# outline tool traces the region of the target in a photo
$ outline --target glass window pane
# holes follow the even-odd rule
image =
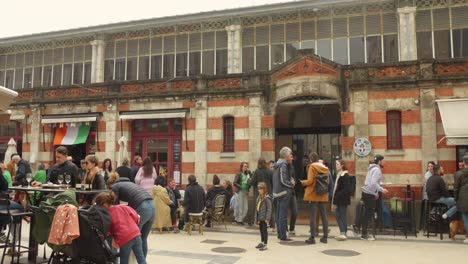
[[[164,55],[163,73],[163,77],[166,78],[173,78],[174,76],[174,54],[168,54]]]
[[[203,51],[203,64],[202,73],[208,75],[213,75],[214,73],[214,51]]]
[[[197,51],[201,49],[201,33],[193,33],[189,35],[189,40],[190,44],[189,47],[190,51]]]
[[[5,86],[4,82],[5,80],[5,71],[0,70],[0,84],[1,86]]]
[[[105,59],[113,59],[115,54],[114,55],[115,43],[113,42],[108,42],[107,44],[106,42],[105,55]],[[77,57],[77,50],[75,47],[75,62],[81,60],[77,60],[76,55]],[[83,58],[83,54],[82,49],[84,48],[81,48],[81,58]]]
[[[433,58],[432,47],[432,36],[431,32],[418,32],[416,33],[417,41],[417,47],[418,59],[431,59]]]
[[[6,69],[7,68],[14,68],[15,66],[15,54],[9,54],[11,55],[7,55]]]
[[[367,62],[370,63],[380,63],[382,62],[381,37],[379,36],[373,36],[371,37],[367,37],[367,44],[366,42],[367,48]]]
[[[259,26],[261,27],[256,27],[256,45],[264,45],[269,43],[269,27],[267,26]],[[275,25],[271,27],[278,27],[278,25]],[[273,29],[272,28],[272,31],[273,33]],[[282,24],[281,26],[283,26]]]
[[[189,75],[192,76],[196,76],[200,74],[201,70],[201,53],[198,51],[194,51],[196,52],[190,52],[189,55]]]
[[[286,42],[292,42],[294,43],[299,41],[299,31],[300,33],[299,27],[299,23],[290,23],[286,24]]]
[[[34,65],[37,66],[42,66],[43,62],[43,51],[35,51],[34,54]]]
[[[271,43],[284,43],[285,39],[284,32],[284,24],[274,24],[276,25],[271,25]]]
[[[115,54],[116,58],[123,57],[127,56],[126,55],[126,42],[125,40],[123,41],[117,41],[116,44],[116,50]]]
[[[73,47],[68,47],[64,49],[64,63],[69,63],[73,61]]]
[[[397,35],[395,34],[393,35],[384,35],[384,61],[387,62],[394,62],[398,61],[398,48]]]
[[[135,132],[142,132],[144,129],[144,120],[134,120],[133,123],[133,128]]]
[[[254,48],[252,47],[244,47],[242,50],[242,71],[245,72],[249,72],[254,70]]]
[[[371,35],[380,34],[381,32],[381,24],[380,15],[369,15],[367,16],[366,17],[366,33],[367,35]]]
[[[24,53],[17,53],[16,56],[15,63],[15,67],[23,67],[24,65]]]
[[[147,56],[143,57],[140,57],[139,60],[139,67],[138,71],[139,71],[138,79],[141,80],[145,80],[149,79],[149,57]]]
[[[435,57],[436,59],[445,58],[451,58],[451,52],[450,35],[450,31],[448,30],[443,30],[439,31],[434,31],[434,37],[435,53]]]
[[[42,67],[36,67],[34,68],[33,83],[33,87],[39,87],[41,86],[42,76]]]
[[[90,61],[92,58],[92,46],[90,45],[86,45],[84,46],[85,52],[85,61]]]
[[[4,55],[0,55],[0,69],[5,69],[6,60],[6,56]]]
[[[151,53],[154,54],[158,54],[162,53],[162,37],[155,37],[151,39]]]
[[[302,22],[301,29],[301,39],[302,41],[307,40],[314,40],[315,38],[315,22],[313,21],[304,21],[306,22]]]
[[[132,58],[127,58],[127,73],[126,80],[136,80],[137,78],[137,58],[135,57],[130,57]]]
[[[176,76],[187,76],[187,53],[177,53],[176,56]]]
[[[309,41],[303,41],[301,44],[301,49],[315,49],[315,41],[311,40]]]
[[[286,46],[286,60],[288,60],[292,58],[297,55],[297,51],[299,50],[299,42],[294,42],[296,43],[287,43]]]
[[[137,56],[138,54],[138,40],[132,39],[134,40],[128,40],[127,45],[127,55],[128,57]]]
[[[337,18],[333,20],[333,36],[334,38],[347,37],[347,18]]]
[[[7,70],[6,72],[5,83],[5,87],[11,89],[13,89],[14,85],[14,70]]]
[[[282,44],[272,44],[271,47],[271,68],[273,68],[283,63],[284,61],[284,45]]]
[[[215,36],[214,32],[207,32],[203,33],[203,46],[202,48],[206,50],[207,49],[214,49],[214,40]]]
[[[177,35],[176,42],[176,52],[180,53],[181,52],[186,52],[188,50],[187,43],[188,39],[187,34],[179,34],[181,35]]]
[[[113,80],[114,62],[113,60],[105,60],[104,65],[104,81],[108,81]],[[75,69],[76,71],[76,66]],[[81,80],[81,77],[80,78]]]
[[[331,59],[331,40],[329,39],[319,39],[317,43],[317,54],[328,59]]]
[[[157,123],[156,132],[165,133],[169,132],[169,119],[157,119],[158,122]]]
[[[165,36],[164,39],[164,52],[166,53],[170,52],[174,52],[175,46],[174,48],[175,42],[175,37],[173,36]]]
[[[223,49],[227,48],[227,32],[225,31],[217,31],[216,34],[216,48],[219,49]]]
[[[84,68],[85,72],[84,73],[84,84],[88,84],[91,83],[91,64],[92,63],[89,62],[85,63]]]
[[[75,63],[73,67],[73,83],[77,84],[81,84],[82,83],[83,75],[83,63]],[[107,62],[109,61],[106,61],[105,64],[105,80],[111,80],[106,78],[107,70],[108,70],[107,67],[109,66]]]
[[[250,46],[254,44],[254,29],[250,27],[251,28],[244,28],[242,32],[242,46]]]
[[[162,68],[162,56],[160,55],[156,55],[151,57],[151,79],[157,79],[161,78]]]
[[[55,49],[54,50],[54,63],[57,64],[61,64],[63,61],[63,48],[57,48]]]
[[[320,39],[330,38],[331,36],[331,21],[328,19],[324,20],[318,20],[317,29],[317,38]]]
[[[23,78],[23,68],[19,68],[21,69],[16,69],[15,72],[15,82],[14,89],[20,89],[22,88]]]
[[[269,70],[269,50],[268,46],[257,46],[256,49],[256,70],[264,71]]]
[[[27,68],[25,69],[24,70],[24,76],[23,87],[26,89],[32,88],[32,75],[33,69],[31,68]]]
[[[364,38],[362,37],[355,37],[349,39],[350,55],[350,64],[358,63],[362,63],[365,61],[364,58]]]
[[[32,52],[27,52],[25,55],[25,64],[23,64],[27,67],[28,66],[33,66],[33,61],[34,53]],[[0,67],[1,69],[3,65],[0,65]]]
[[[116,59],[115,62],[115,75],[114,79],[117,80],[125,80],[125,72],[126,74],[125,67],[125,59]]]
[[[43,72],[43,86],[48,87],[52,86],[52,66],[45,66]]]
[[[139,52],[139,56],[145,55],[149,55],[149,39],[147,38],[143,39],[140,39],[139,42],[139,48],[138,46]]]
[[[53,70],[53,86],[59,86],[61,85],[62,71],[62,65],[54,65]]]
[[[460,29],[458,30],[454,30],[453,33],[453,38],[454,56],[455,58],[460,57],[468,57],[468,29]]]
[[[220,50],[216,50],[216,74],[227,74],[227,59],[228,55],[227,53],[227,49],[224,49]]]
[[[338,63],[345,65],[348,64],[348,53],[347,42],[347,38],[338,38],[333,40],[333,60]]]
[[[63,85],[70,85],[72,80],[72,64],[64,64],[63,67]]]
[[[349,36],[361,36],[364,34],[363,17],[349,17]]]
[[[180,132],[182,131],[183,123],[182,119],[178,118],[176,119],[174,119],[174,123],[173,128],[174,132]]]
[[[50,50],[45,50],[44,53],[44,64],[52,64],[53,58],[53,50],[49,49]],[[8,61],[10,61],[9,59]]]

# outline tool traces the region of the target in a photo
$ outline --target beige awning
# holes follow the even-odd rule
[[[42,124],[59,123],[72,123],[85,122],[89,122],[96,121],[97,119],[98,114],[94,113],[92,114],[80,114],[72,115],[74,114],[64,115],[46,115],[42,116],[41,122]]]
[[[139,111],[130,111],[120,112],[120,119],[123,120],[150,119],[156,119],[179,118],[185,118],[188,111],[188,109],[186,108],[181,108],[179,109],[161,109],[157,110]]]
[[[17,92],[7,88],[0,86],[0,109],[1,111],[5,111],[10,105],[13,101],[18,95],[18,93]]]
[[[468,145],[468,122],[465,122],[462,115],[468,111],[468,98],[463,99],[446,99],[436,100],[439,110],[444,130],[445,136],[447,140],[447,145]]]

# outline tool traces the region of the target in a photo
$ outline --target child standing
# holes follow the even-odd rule
[[[123,205],[118,205],[112,206],[115,200],[115,196],[113,192],[102,192],[95,197],[95,202],[97,205],[108,209],[111,217],[111,225],[108,233],[113,237],[113,247],[120,247],[120,264],[128,264],[131,249],[135,255],[138,264],[146,264],[146,260],[144,256],[141,235],[138,226],[139,216],[133,208]]]
[[[255,247],[261,251],[267,250],[268,234],[268,230],[267,230],[272,214],[272,203],[271,199],[268,195],[266,184],[263,182],[258,183],[258,191],[259,195],[256,202],[256,215],[255,213],[256,222],[259,226],[261,238],[261,242]]]

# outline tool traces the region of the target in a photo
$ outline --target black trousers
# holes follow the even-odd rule
[[[367,231],[369,221],[372,221],[374,230],[375,228],[375,223],[373,220],[376,206],[376,202],[375,195],[368,194],[366,193],[362,193],[362,198],[361,198],[364,203],[365,210],[365,214],[362,215],[362,222],[361,220],[362,226],[362,236],[367,236],[368,232]]]
[[[267,231],[268,226],[265,221],[260,221],[259,224],[260,233],[261,237],[261,242],[266,245],[268,241],[268,229]]]

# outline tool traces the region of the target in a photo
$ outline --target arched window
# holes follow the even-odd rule
[[[402,142],[401,121],[401,112],[399,111],[387,111],[386,117],[387,131],[387,149],[402,149]]]
[[[234,117],[230,116],[225,116],[227,117],[223,117],[223,152],[234,152],[235,128],[234,130]]]

